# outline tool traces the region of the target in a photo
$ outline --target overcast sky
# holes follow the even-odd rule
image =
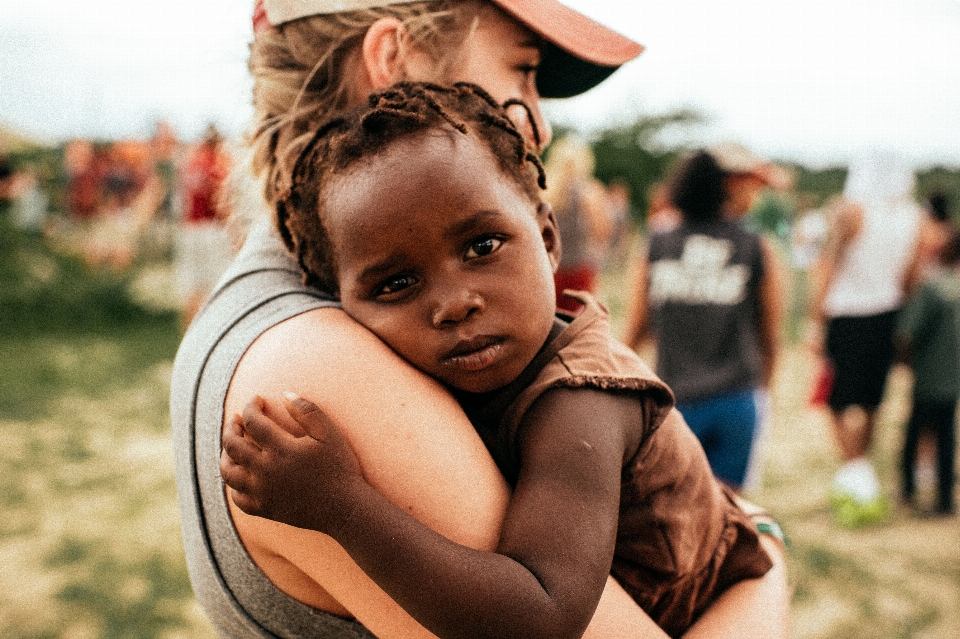
[[[547,111],[556,122],[596,128],[627,121],[639,114],[656,114],[688,106],[708,118],[704,125],[675,134],[669,140],[698,144],[724,139],[739,140],[763,154],[819,165],[844,162],[861,150],[877,146],[900,149],[920,166],[941,163],[960,167],[960,0],[563,0],[648,46],[647,51],[601,86],[578,99],[550,104]],[[234,134],[239,133],[249,117],[249,84],[245,69],[251,0],[5,0],[0,5],[0,122],[52,141],[78,135],[109,137],[146,135],[157,118],[167,118],[184,137],[196,136],[209,121]]]

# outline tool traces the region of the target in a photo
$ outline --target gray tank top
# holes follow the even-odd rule
[[[250,559],[232,523],[218,466],[224,401],[231,378],[242,355],[258,336],[279,322],[309,310],[338,305],[333,299],[301,284],[301,272],[266,222],[253,227],[243,248],[187,332],[178,351],[173,368],[170,405],[178,497],[188,572],[198,601],[223,639],[292,639],[296,638],[349,639],[373,639],[373,635],[360,624],[304,605],[278,590]]]

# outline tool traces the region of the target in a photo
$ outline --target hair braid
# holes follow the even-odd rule
[[[528,104],[517,98],[511,98],[502,104],[504,110],[510,106],[521,106],[526,112],[528,121],[532,130],[536,147],[539,148],[542,143],[542,137],[535,119]]]

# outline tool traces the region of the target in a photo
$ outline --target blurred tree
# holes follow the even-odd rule
[[[832,197],[841,193],[846,176],[846,168],[841,166],[827,168],[816,170],[799,165],[792,165],[796,178],[796,188],[797,192],[811,195],[810,204],[815,207],[822,205]],[[940,192],[947,195],[951,217],[955,222],[960,222],[960,167],[933,166],[917,172],[916,198],[923,203],[933,192]]]
[[[748,227],[757,232],[776,236],[779,240],[784,240],[789,236],[790,230],[797,213],[793,198],[788,194],[774,191],[769,189],[764,191],[746,217],[746,223]]]
[[[701,115],[691,110],[680,110],[664,114],[651,116],[641,116],[631,123],[621,126],[602,130],[592,138],[591,144],[596,160],[595,176],[606,185],[615,180],[621,180],[629,186],[631,197],[631,211],[637,224],[643,224],[649,204],[648,198],[651,187],[664,178],[678,154],[684,150],[683,146],[665,144],[660,136],[667,128],[676,126],[685,127],[703,122]],[[560,126],[554,130],[554,140],[560,139],[573,129]],[[549,146],[544,155],[549,156]]]
[[[652,187],[667,177],[678,156],[688,149],[685,145],[664,143],[664,132],[671,127],[687,127],[703,123],[704,117],[694,110],[678,110],[658,115],[641,116],[629,124],[605,129],[592,136],[591,144],[596,158],[595,177],[608,186],[613,180],[622,180],[629,186],[631,193],[631,210],[635,224],[644,225]],[[794,193],[802,194],[803,209],[820,207],[842,191],[847,171],[846,166],[832,166],[814,169],[797,163],[777,162],[795,175]],[[960,167],[935,166],[918,172],[917,199],[923,201],[933,192],[938,191],[947,195],[952,219],[960,223]],[[787,195],[771,193],[765,196],[751,214],[750,221],[759,230],[784,236],[797,213],[797,204]],[[577,129],[567,125],[554,126],[554,141]],[[543,154],[548,157],[550,150],[549,146]]]
[[[652,116],[641,116],[631,124],[602,131],[595,139],[593,146],[596,157],[596,176],[606,184],[618,178],[630,187],[633,214],[641,219],[633,220],[642,226],[649,206],[649,195],[653,186],[665,178],[679,154],[685,150],[682,146],[665,144],[661,138],[666,129],[674,127],[687,127],[701,123],[704,118],[697,112],[690,110],[679,110]]]
[[[821,206],[834,196],[839,195],[842,191],[847,171],[845,167],[829,167],[817,170],[808,168],[802,165],[791,165],[795,178],[795,191],[806,194],[809,205],[815,208]]]
[[[938,192],[946,196],[949,216],[954,223],[960,223],[960,168],[949,168],[941,166],[936,166],[919,172],[917,176],[917,195],[922,203],[932,194]]]

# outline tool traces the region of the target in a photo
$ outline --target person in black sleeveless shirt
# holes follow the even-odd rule
[[[653,233],[634,293],[625,342],[636,350],[647,335],[654,337],[657,349],[657,374],[674,390],[680,410],[702,443],[715,474],[734,489],[742,489],[746,483],[752,455],[759,434],[765,389],[770,388],[779,344],[779,329],[782,313],[782,279],[777,259],[767,241],[743,228],[740,218],[752,207],[759,192],[768,182],[767,165],[738,145],[726,144],[693,153],[681,163],[670,182],[670,198],[683,217],[682,225],[665,233]]]

